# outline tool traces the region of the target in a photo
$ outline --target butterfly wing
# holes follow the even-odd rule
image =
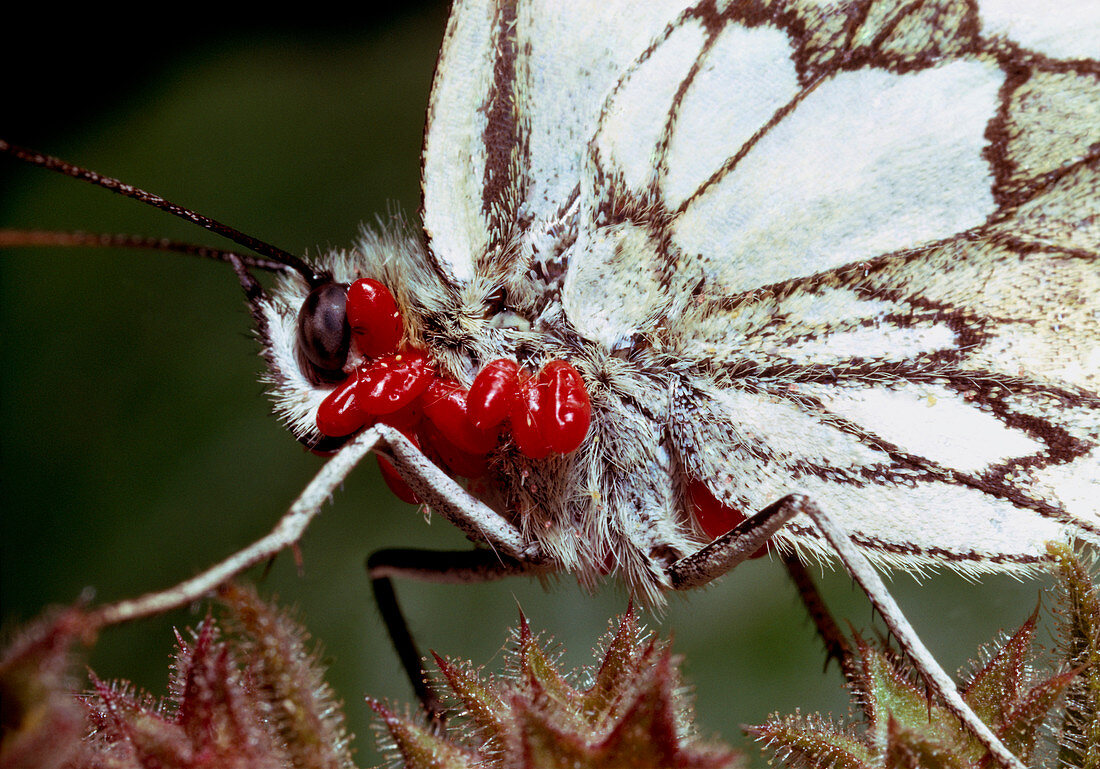
[[[1040,558],[1044,541],[1074,534],[1100,541],[1100,194],[1100,66],[1086,57],[1093,34],[1081,18],[1022,20],[1001,6],[958,2],[702,3],[685,7],[630,4],[600,21],[565,4],[460,4],[450,26],[432,103],[425,157],[425,225],[433,254],[459,278],[508,253],[535,262],[555,247],[565,267],[559,297],[566,319],[586,344],[646,368],[634,385],[594,395],[598,423],[577,481],[602,507],[588,514],[652,555],[672,535],[686,480],[700,479],[732,507],[751,513],[792,491],[812,495],[879,563],[913,569],[945,563],[965,571],[1026,566]],[[782,535],[795,546],[825,554],[811,526],[798,520]],[[443,126],[440,116],[470,103],[482,105],[461,127]]]
[[[594,241],[612,225],[646,266],[641,282],[655,303],[616,315],[617,328],[601,324],[591,279],[605,267],[581,260],[566,285],[576,299],[572,316],[609,341],[643,330],[657,303],[692,297],[660,318],[673,356],[699,367],[679,380],[670,423],[681,466],[736,507],[749,513],[793,491],[807,493],[829,510],[882,562],[912,568],[947,561],[963,569],[1034,561],[1044,542],[1070,530],[1095,538],[1100,532],[1100,467],[1097,462],[1100,367],[1100,267],[1095,223],[1100,94],[1095,63],[1068,65],[979,35],[981,17],[942,3],[869,5],[827,34],[829,20],[812,13],[773,16],[767,24],[735,11],[720,20],[689,19],[672,27],[661,44],[629,70],[610,97],[590,152],[601,186],[591,191],[593,210],[620,212],[610,219],[591,218]],[[789,533],[816,550],[812,528],[795,523]],[[674,71],[675,88],[655,86]]]
[[[630,62],[679,11],[683,2],[593,3],[582,7],[572,3],[465,0],[455,3],[449,20],[430,101],[423,161],[423,221],[430,251],[448,275],[461,282],[474,274],[478,260],[500,259],[502,251],[521,239],[527,245],[564,218],[576,198],[587,143],[604,97]]]

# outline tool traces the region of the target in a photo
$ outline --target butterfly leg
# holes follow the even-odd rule
[[[853,654],[850,645],[840,630],[824,601],[804,563],[793,553],[782,553],[780,556],[818,633],[825,647],[826,653],[825,668],[831,660],[836,660],[846,678],[851,681],[854,673]]]
[[[353,438],[328,460],[269,533],[217,564],[174,586],[100,607],[94,613],[94,621],[101,626],[117,624],[179,608],[204,597],[245,570],[295,546],[324,505],[364,457],[372,451],[387,453],[400,474],[419,496],[475,541],[484,543],[503,558],[538,564],[543,560],[536,547],[526,545],[520,531],[508,521],[476,499],[428,460],[398,431],[386,425],[376,425]]]
[[[390,459],[395,469],[418,497],[466,534],[473,541],[486,544],[489,549],[464,552],[438,552],[418,550],[383,550],[372,555],[367,564],[376,601],[395,649],[422,705],[435,722],[441,721],[442,715],[439,701],[426,683],[421,657],[397,601],[391,578],[396,577],[441,583],[464,583],[488,581],[539,570],[543,559],[534,544],[528,542],[513,524],[472,496],[449,476],[424,457],[399,431],[381,424],[371,428],[379,431],[384,441],[375,449]]]
[[[904,652],[913,662],[930,688],[937,693],[948,708],[991,753],[999,765],[1013,769],[1025,769],[1023,764],[973,711],[963,699],[952,680],[926,648],[868,559],[857,548],[844,530],[806,496],[790,495],[774,503],[706,546],[672,564],[667,571],[673,587],[683,589],[699,586],[720,576],[744,561],[788,521],[800,513],[809,517],[828,542],[850,575],[860,586],[882,618]]]
[[[379,424],[370,429],[378,431],[382,440],[375,450],[389,457],[394,467],[418,498],[437,511],[474,541],[487,544],[491,549],[503,556],[528,563],[537,564],[543,560],[535,544],[527,541],[517,527],[470,494],[453,479],[429,460],[399,431],[387,425]]]
[[[437,551],[413,549],[387,549],[374,552],[367,560],[366,567],[371,580],[375,601],[396,652],[399,657],[417,697],[434,724],[443,721],[443,707],[428,682],[421,655],[397,600],[392,581],[394,577],[423,581],[455,584],[491,581],[538,570],[534,565],[500,556],[492,551],[481,549],[466,551]]]
[[[250,567],[272,558],[283,550],[294,547],[334,492],[364,457],[379,446],[383,439],[377,430],[368,430],[357,436],[330,458],[299,495],[269,533],[206,570],[174,586],[100,607],[93,614],[93,619],[98,625],[107,626],[161,613],[184,606],[216,591],[219,587]]]

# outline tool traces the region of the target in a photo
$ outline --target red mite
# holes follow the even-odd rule
[[[487,471],[487,454],[496,449],[502,437],[511,437],[520,451],[530,459],[543,459],[552,452],[566,454],[581,446],[591,421],[591,405],[581,376],[572,364],[562,360],[549,361],[536,378],[511,360],[494,360],[479,372],[469,393],[453,380],[441,378],[432,370],[430,358],[421,350],[399,347],[405,328],[394,297],[382,283],[372,279],[358,279],[347,289],[346,314],[354,344],[365,360],[327,396],[319,406],[316,423],[321,434],[341,438],[379,420],[398,428],[429,456],[458,477],[479,478]],[[390,464],[382,460],[383,478],[399,498],[413,502],[415,496]]]
[[[366,357],[378,357],[395,351],[404,333],[403,321],[395,299],[390,291],[381,283],[372,279],[358,279],[348,288],[346,311],[349,326],[360,352]]]
[[[552,360],[545,364],[539,374],[537,385],[541,391],[539,407],[535,414],[542,434],[551,450],[566,454],[581,444],[588,430],[591,418],[591,406],[583,381],[575,368],[566,361]]]
[[[522,453],[532,459],[543,459],[551,454],[551,448],[542,431],[537,415],[544,407],[543,390],[532,376],[524,373],[518,383],[517,395],[513,400],[509,417],[513,438]]]
[[[415,399],[425,392],[435,379],[427,355],[417,350],[406,350],[401,352],[385,355],[360,366],[358,381],[356,386],[357,404],[360,409],[370,415],[382,415],[396,412],[412,404]]]
[[[505,359],[491,361],[476,376],[471,386],[467,401],[467,412],[474,425],[484,429],[498,426],[509,417],[518,393],[520,367],[516,362]]]
[[[591,424],[591,403],[583,380],[574,365],[564,360],[549,360],[536,375],[509,359],[493,360],[478,372],[468,393],[457,382],[437,376],[423,350],[400,347],[405,328],[394,296],[382,283],[372,279],[358,279],[347,290],[346,313],[354,344],[365,360],[325,398],[319,408],[316,421],[319,431],[329,437],[344,437],[379,421],[400,429],[425,454],[456,477],[480,479],[488,472],[487,455],[499,446],[502,438],[510,438],[522,454],[535,461],[555,453],[567,454],[581,446]],[[690,482],[687,492],[697,524],[711,539],[724,534],[746,518],[740,511],[720,503],[700,480]],[[420,501],[388,461],[378,457],[383,478],[395,495],[414,505]]]
[[[468,396],[457,383],[446,380],[436,379],[429,386],[423,399],[423,413],[444,436],[457,447],[471,454],[486,454],[497,446],[499,432],[496,426],[485,429],[476,426],[469,417]]]
[[[744,521],[746,517],[741,511],[725,505],[714,496],[704,483],[698,480],[693,480],[688,484],[687,493],[692,506],[695,519],[703,531],[709,538],[714,539],[726,533]],[[767,553],[770,545],[766,544],[754,553],[750,558],[759,558]]]
[[[357,399],[358,370],[346,380],[335,388],[324,400],[318,410],[316,421],[318,430],[325,435],[333,437],[348,436],[367,424],[370,416],[358,408]]]

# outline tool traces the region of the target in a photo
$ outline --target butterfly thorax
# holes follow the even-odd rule
[[[618,573],[639,596],[658,601],[665,584],[664,568],[697,547],[702,537],[686,513],[686,484],[680,481],[667,441],[668,411],[679,367],[659,353],[660,346],[644,335],[610,345],[584,338],[566,321],[560,298],[568,263],[565,248],[547,260],[491,260],[512,267],[453,286],[432,267],[426,250],[416,239],[387,234],[366,234],[355,251],[329,253],[318,264],[339,285],[367,277],[391,288],[405,326],[400,348],[426,352],[433,373],[468,391],[485,364],[500,359],[513,361],[532,378],[549,361],[565,361],[579,373],[591,404],[591,426],[576,449],[534,457],[506,430],[475,466],[442,453],[428,456],[466,482],[471,492],[514,524],[551,566],[573,573],[590,587],[608,573]],[[329,453],[352,436],[330,440],[317,431],[318,411],[335,390],[333,381],[320,381],[304,363],[298,331],[299,313],[311,290],[303,280],[283,277],[263,308],[262,336],[276,410],[299,440]],[[363,365],[364,356],[352,343],[343,368],[350,373]]]

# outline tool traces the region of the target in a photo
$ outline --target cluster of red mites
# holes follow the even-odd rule
[[[563,360],[548,361],[535,376],[507,358],[489,363],[479,372],[468,393],[455,381],[439,377],[425,352],[408,347],[397,349],[404,334],[403,321],[392,293],[375,279],[358,279],[347,289],[346,316],[357,348],[367,360],[325,398],[318,409],[317,426],[322,435],[344,437],[370,424],[385,423],[399,430],[426,455],[453,475],[473,479],[486,474],[486,455],[497,446],[504,431],[510,426],[511,438],[522,453],[532,459],[541,459],[553,452],[568,453],[579,447],[590,425],[591,407],[583,381],[574,366]],[[386,460],[379,457],[382,474],[392,491],[406,502],[417,503],[416,497]]]

